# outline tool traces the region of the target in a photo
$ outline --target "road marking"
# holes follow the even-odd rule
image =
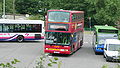
[[[87,43],[89,42],[85,42],[83,43]]]
[[[93,43],[91,42],[84,42],[84,44],[90,43],[91,44]]]

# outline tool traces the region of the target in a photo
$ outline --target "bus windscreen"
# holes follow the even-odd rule
[[[69,22],[70,13],[68,12],[56,11],[52,11],[48,13],[48,21],[51,22]]]
[[[99,29],[98,32],[105,33],[118,33],[118,30],[114,30],[104,29]]]
[[[71,34],[70,33],[66,33],[56,32],[46,32],[46,38],[45,43],[50,44],[64,45],[69,45],[70,44],[70,40]]]

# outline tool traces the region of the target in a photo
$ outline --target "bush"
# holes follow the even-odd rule
[[[57,64],[58,67],[55,68],[60,68],[61,64],[61,61],[57,61],[60,60],[56,57],[48,56],[48,54],[42,54],[42,56],[40,56],[40,57],[37,61],[37,63],[36,68],[46,68],[51,67],[55,64]]]
[[[17,68],[13,66],[15,64],[21,61],[18,61],[20,60],[14,59],[13,61],[5,63],[0,63],[0,67],[5,68]]]
[[[112,68],[108,66],[110,65],[103,65],[102,68]],[[118,64],[117,63],[116,67],[113,68],[120,68],[120,65]]]
[[[44,17],[41,15],[31,15],[31,16],[27,18],[30,20],[44,20]]]
[[[103,65],[102,68],[108,68],[108,65]]]

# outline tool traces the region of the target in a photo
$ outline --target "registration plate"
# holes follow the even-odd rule
[[[54,51],[54,53],[59,53],[61,52]]]
[[[113,57],[113,59],[119,59],[119,57]]]

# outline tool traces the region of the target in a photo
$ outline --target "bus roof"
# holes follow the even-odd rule
[[[44,21],[40,20],[14,20],[4,19],[0,19],[0,24],[44,24]]]
[[[118,30],[118,29],[112,26],[106,26],[98,25],[93,26],[97,29],[107,29]]]
[[[73,13],[84,13],[84,11],[78,11],[66,10],[48,10],[48,12],[51,11],[60,11]]]

